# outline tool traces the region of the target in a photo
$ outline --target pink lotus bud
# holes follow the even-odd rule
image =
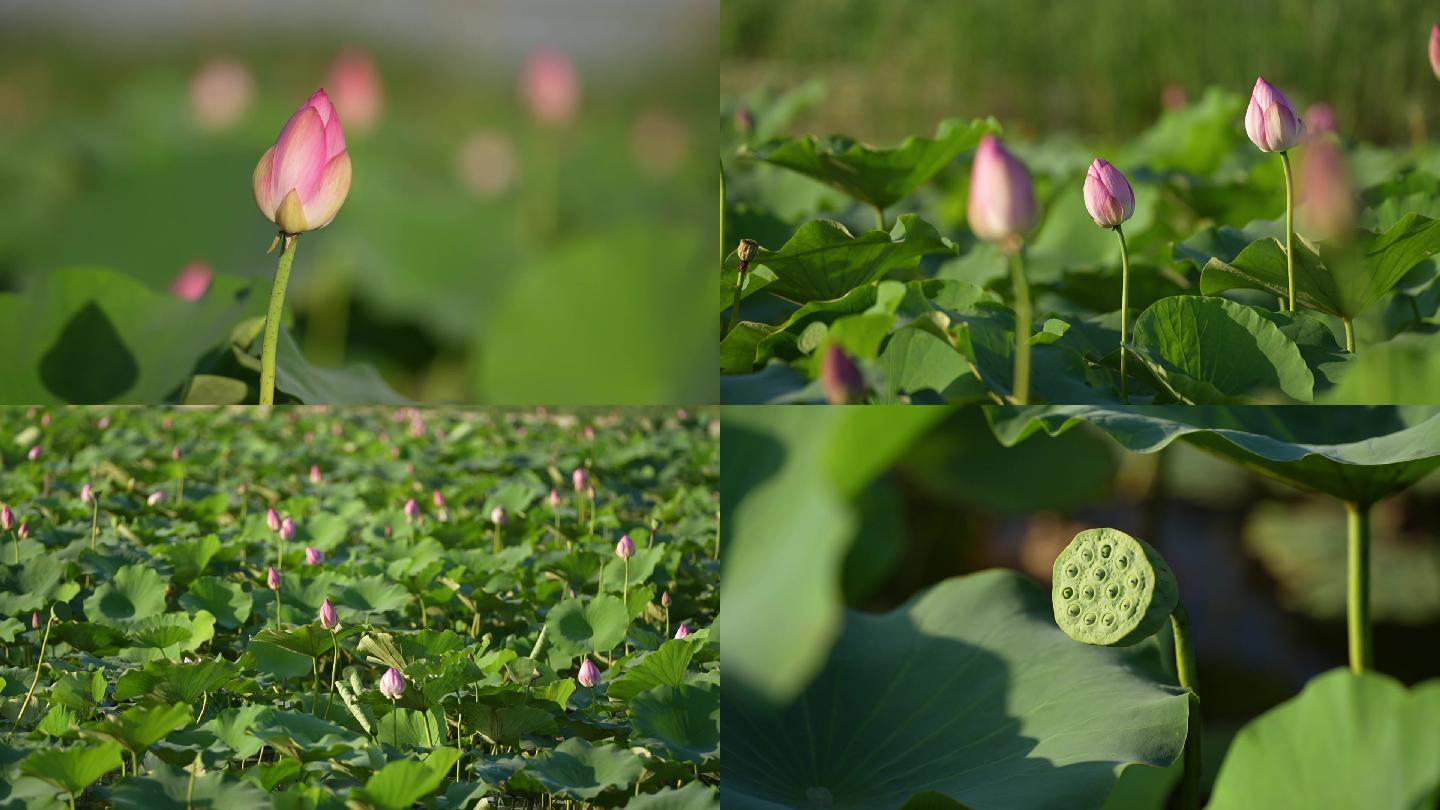
[[[1134,213],[1135,201],[1133,190],[1126,177],[1110,163],[1098,157],[1090,166],[1084,184],[1084,199],[1087,210],[1098,226],[1115,229],[1129,219]]]
[[[492,509],[490,516],[491,523],[497,526],[503,526],[507,524],[508,520],[508,516],[506,510],[501,506],[497,506]]]
[[[1002,145],[997,137],[987,134],[980,143],[973,162],[968,207],[968,217],[971,230],[982,239],[995,242],[1010,242],[1018,239],[1036,224],[1038,215],[1031,178],[1022,163]]]
[[[587,688],[593,688],[600,680],[601,674],[598,668],[587,656],[582,661],[577,674],[577,680],[580,685]]]
[[[94,497],[92,486],[88,483],[85,483],[82,487],[80,494],[80,498],[83,504],[89,505],[93,503]]]
[[[307,546],[305,549],[305,560],[308,565],[319,565],[323,563],[325,559],[324,552],[314,547]]]
[[[42,415],[40,420],[42,427],[49,427],[52,420],[52,416],[49,412]]]
[[[1188,96],[1183,86],[1176,84],[1170,84],[1163,87],[1161,98],[1163,108],[1167,110],[1177,110],[1182,109],[1188,105]]]
[[[615,550],[615,554],[623,560],[627,560],[633,557],[636,551],[635,545],[628,534],[624,534],[617,543]]]
[[[42,455],[42,446],[37,444],[31,447],[28,452],[27,456],[30,461],[35,461],[40,459]]]
[[[1337,131],[1337,118],[1333,107],[1325,103],[1316,103],[1308,106],[1303,119],[1306,124],[1307,141]]]
[[[25,540],[29,535],[28,522],[22,522],[16,532],[18,539]]]
[[[558,508],[561,502],[561,499],[558,491],[552,488],[548,497],[548,504],[553,509]]]
[[[165,492],[162,490],[156,490],[147,497],[147,504],[150,506],[156,506],[165,500]]]
[[[1304,153],[1304,160],[1300,168],[1299,187],[1301,202],[1300,211],[1307,235],[1314,239],[1329,240],[1348,237],[1354,227],[1357,210],[1354,190],[1342,151],[1331,137],[1315,139]]]
[[[582,431],[582,437],[587,441],[593,441],[595,437],[595,432],[593,426],[587,425]]]
[[[296,534],[296,525],[291,517],[287,516],[282,520],[279,532],[281,539],[287,542],[293,540]]]
[[[339,55],[331,67],[327,82],[332,100],[336,108],[351,129],[362,134],[372,128],[380,116],[384,100],[379,73],[373,58],[368,52],[356,49],[348,49]]]
[[[322,483],[323,477],[320,467],[317,465],[312,464],[312,465],[309,471],[309,481],[313,484],[318,485]]]
[[[274,532],[279,532],[281,525],[281,519],[277,511],[273,507],[267,509],[266,516],[266,523],[268,528]]]
[[[234,59],[221,57],[211,60],[197,70],[191,79],[189,89],[191,112],[193,117],[202,129],[213,131],[226,129],[238,122],[244,115],[251,103],[253,95],[253,78],[250,69]]]
[[[836,344],[830,344],[822,363],[821,374],[821,383],[828,402],[835,405],[863,404],[865,396],[865,382],[860,369],[847,353]]]
[[[268,588],[272,590],[278,590],[281,583],[281,574],[273,567],[268,567],[266,580]]]
[[[1429,59],[1433,71],[1438,78],[1440,78],[1440,24],[1432,26],[1428,49]]]
[[[379,681],[379,690],[381,694],[393,701],[399,699],[406,690],[406,681],[402,673],[394,667],[390,667]]]
[[[683,639],[687,637],[691,634],[691,631],[686,624],[682,622],[678,627],[674,635],[674,639]]]
[[[1261,77],[1257,79],[1245,117],[1245,125],[1248,136],[1257,147],[1265,152],[1278,152],[1285,151],[1299,144],[1304,139],[1305,129],[1303,122],[1287,98],[1277,89]]]
[[[755,124],[754,116],[747,104],[742,103],[736,106],[734,114],[734,124],[736,131],[743,135],[748,135],[753,132]]]
[[[327,630],[335,630],[338,626],[338,617],[335,608],[328,598],[322,602],[319,613],[319,620],[323,628]]]
[[[572,482],[575,490],[578,492],[584,491],[589,485],[589,475],[586,469],[582,467],[575,470],[572,474]]]
[[[172,448],[171,455],[172,460],[176,461],[180,461],[182,457],[182,452],[181,448],[177,446]]]
[[[15,519],[13,510],[7,505],[0,505],[0,530],[8,531],[13,528]]]
[[[432,492],[432,503],[436,508],[443,509],[446,507],[446,500],[442,492],[437,489]]]
[[[351,164],[338,114],[323,90],[319,90],[307,100],[289,120],[280,134],[275,145],[265,152],[254,171],[253,186],[256,201],[263,213],[286,234],[297,234],[324,227],[333,220],[345,200],[351,185]]]
[[[591,500],[594,501],[596,497],[596,492],[595,488],[593,484],[586,486],[586,497]]]
[[[579,80],[571,60],[562,52],[549,48],[541,48],[532,53],[525,65],[521,80],[520,92],[536,120],[544,125],[563,126],[570,124],[574,117],[579,102],[580,92]]]
[[[671,604],[671,598],[667,590],[662,592],[660,599],[661,606],[668,608]]]
[[[412,521],[419,518],[420,514],[420,508],[417,501],[413,498],[409,498],[405,504],[403,510],[406,518]]]
[[[41,625],[40,614],[37,612],[32,612],[31,623],[32,629],[39,629]]]
[[[102,431],[106,430],[111,426],[112,422],[111,418],[108,416],[103,416],[97,422],[97,428]]]
[[[174,279],[170,286],[170,292],[177,297],[187,301],[196,301],[203,297],[210,287],[213,279],[214,273],[210,266],[202,262],[192,262],[184,267]]]

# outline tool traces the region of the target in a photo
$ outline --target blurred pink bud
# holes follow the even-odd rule
[[[187,301],[196,301],[203,297],[211,285],[214,273],[210,266],[201,262],[192,262],[181,270],[171,283],[170,292],[177,297]]]
[[[1176,84],[1170,84],[1163,87],[1161,98],[1163,108],[1167,110],[1177,110],[1182,109],[1188,105],[1188,96],[1183,86]]]
[[[1115,229],[1129,219],[1134,214],[1135,202],[1133,189],[1125,176],[1111,164],[1098,157],[1089,168],[1083,189],[1086,208],[1098,226]]]
[[[575,490],[578,492],[584,491],[589,485],[589,473],[584,467],[575,469],[572,475],[572,482]]]
[[[667,591],[662,592],[660,599],[661,606],[668,608],[671,604],[671,598],[667,589]]]
[[[7,504],[0,507],[0,530],[8,531],[14,527],[14,514],[12,509]]]
[[[349,128],[362,134],[372,128],[379,118],[383,107],[383,93],[379,73],[374,60],[368,52],[356,49],[347,49],[338,56],[331,67],[327,82],[330,96],[336,108]]]
[[[41,624],[40,616],[38,612],[32,612],[31,623],[32,629],[39,629]]]
[[[506,510],[501,506],[497,506],[492,509],[490,516],[491,523],[497,526],[504,526],[508,521],[508,516]]]
[[[404,513],[407,519],[414,520],[420,516],[420,508],[417,501],[413,498],[408,499],[403,508]]]
[[[828,349],[822,362],[821,375],[821,383],[828,402],[835,405],[860,404],[864,402],[866,386],[863,375],[859,367],[847,353],[836,344],[831,344]]]
[[[593,426],[586,425],[581,432],[583,438],[588,441],[593,441],[595,437],[595,431]]]
[[[442,509],[446,507],[446,500],[441,491],[437,489],[432,492],[432,502],[435,507]]]
[[[1437,78],[1440,78],[1440,24],[1435,24],[1432,28],[1430,36],[1428,50],[1429,60],[1433,71]]]
[[[273,507],[267,509],[266,516],[266,523],[268,528],[274,532],[279,532],[281,525],[281,519],[277,511]]]
[[[40,420],[42,427],[49,427],[52,420],[52,416],[49,412],[42,415]]]
[[[674,635],[674,639],[683,639],[689,636],[691,632],[687,625],[682,622],[677,629]]]
[[[323,563],[325,559],[324,552],[314,547],[307,546],[305,549],[305,560],[308,565],[319,565]]]
[[[254,85],[253,77],[249,68],[232,58],[222,57],[210,60],[196,71],[190,81],[189,90],[191,111],[196,123],[203,129],[213,131],[227,129],[236,123],[244,116],[252,101]]]
[[[594,486],[595,485],[591,484],[586,487],[586,497],[591,500],[594,501],[596,497],[596,491]]]
[[[27,538],[29,534],[28,522],[22,522],[19,527],[16,533],[18,538],[22,540]]]
[[[598,668],[587,656],[582,661],[577,674],[577,680],[580,685],[587,688],[593,688],[600,680],[601,674]]]
[[[147,497],[147,504],[151,506],[156,506],[165,500],[165,492],[162,490],[156,490]]]
[[[536,120],[544,125],[565,126],[572,122],[578,106],[580,94],[579,80],[572,62],[566,54],[552,48],[540,48],[531,54],[525,65],[521,80],[520,92]]]
[[[753,132],[755,124],[754,116],[748,105],[741,103],[737,105],[734,114],[734,125],[737,132],[747,136]]]
[[[476,195],[482,197],[495,197],[509,190],[517,182],[520,166],[520,159],[513,141],[503,133],[496,131],[478,131],[466,138],[459,146],[456,157],[456,170],[462,183]]]
[[[1307,140],[1311,140],[1327,134],[1337,132],[1337,119],[1335,111],[1329,104],[1321,103],[1316,103],[1309,106],[1304,116]]]
[[[172,460],[177,461],[181,460],[182,456],[182,451],[180,447],[177,446],[172,448],[171,455]]]
[[[972,168],[968,207],[969,228],[981,239],[994,242],[1010,242],[1018,239],[1036,224],[1038,213],[1031,178],[1022,163],[1002,145],[994,135],[986,134],[978,147]]]
[[[338,617],[335,608],[328,598],[322,601],[319,613],[319,620],[323,628],[329,630],[334,630],[338,625]]]
[[[1257,147],[1265,152],[1278,152],[1285,151],[1299,144],[1303,140],[1305,128],[1303,122],[1287,98],[1276,88],[1261,77],[1257,79],[1245,117],[1245,125],[1248,136]]]
[[[627,560],[633,557],[636,552],[635,545],[628,534],[624,534],[617,543],[615,550],[615,554],[623,560]]]
[[[35,461],[41,458],[42,454],[42,447],[38,444],[31,447],[26,455],[30,461]]]
[[[312,465],[309,471],[309,481],[313,484],[317,485],[322,483],[323,477],[322,472],[319,466],[312,464]]]
[[[389,667],[379,681],[379,692],[392,701],[400,699],[406,689],[406,681],[402,673],[394,667]]]
[[[269,567],[267,571],[267,578],[266,576],[267,587],[272,590],[278,590],[281,583],[281,574],[273,567]]]
[[[281,539],[287,542],[293,540],[296,534],[296,525],[291,517],[287,516],[282,520],[279,532]]]
[[[334,219],[347,196],[351,185],[351,166],[339,117],[324,90],[319,90],[307,100],[289,120],[280,134],[275,145],[265,152],[254,170],[253,189],[257,203],[264,214],[286,234],[296,234],[324,227]]]
[[[111,426],[112,422],[109,416],[103,416],[97,422],[97,428],[102,431],[106,430]]]
[[[558,508],[561,502],[560,496],[557,490],[552,488],[548,497],[548,504],[553,509]]]
[[[91,484],[85,483],[82,487],[80,494],[80,498],[83,504],[89,505],[93,503],[94,499],[93,490]]]
[[[1304,153],[1304,160],[1300,168],[1299,187],[1301,202],[1300,211],[1308,236],[1321,241],[1347,237],[1354,228],[1357,210],[1354,190],[1342,151],[1331,137],[1315,139]]]

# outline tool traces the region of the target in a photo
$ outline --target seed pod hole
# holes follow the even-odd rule
[[[1111,556],[1112,548],[1109,544],[1101,545],[1100,552],[1100,557],[1107,559]]]
[[[1134,588],[1139,588],[1139,578],[1136,576],[1131,576],[1128,580],[1129,587]]]
[[[1123,611],[1128,613],[1131,609],[1132,603],[1130,599],[1127,598],[1122,601],[1120,606]]]
[[[1114,626],[1116,618],[1114,614],[1106,613],[1102,618],[1102,623],[1107,627]]]
[[[1065,572],[1068,577],[1073,578],[1079,575],[1079,567],[1073,563],[1072,563],[1066,567]]]
[[[1166,624],[1178,601],[1178,588],[1168,567],[1156,551],[1141,540],[1114,529],[1102,528],[1082,531],[1061,551],[1054,562],[1051,594],[1054,617],[1060,629],[1076,641],[1089,644],[1111,646],[1133,645],[1151,636]]]
[[[1092,573],[1093,578],[1098,581],[1102,581],[1106,578],[1106,573],[1105,569],[1101,568],[1096,568]]]
[[[1080,553],[1083,560],[1088,563],[1093,561],[1094,557],[1093,551],[1088,548],[1083,548]]]
[[[1119,568],[1123,569],[1127,568],[1129,564],[1129,560],[1128,556],[1120,555],[1117,559],[1116,563]]]
[[[1112,583],[1112,584],[1107,587],[1105,592],[1107,597],[1112,600],[1118,596],[1120,592],[1120,587]]]
[[[1097,618],[1094,613],[1087,613],[1083,619],[1084,624],[1088,626],[1093,626],[1096,622]]]
[[[1069,616],[1074,617],[1078,617],[1081,612],[1080,606],[1073,604],[1068,607],[1067,612]]]
[[[1096,590],[1091,586],[1087,585],[1081,592],[1085,600],[1092,600],[1095,598]]]
[[[1062,598],[1066,600],[1073,599],[1075,593],[1073,588],[1066,586],[1062,591]]]

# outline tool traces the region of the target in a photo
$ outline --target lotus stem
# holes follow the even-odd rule
[[[1347,570],[1348,577],[1347,600],[1347,617],[1350,667],[1357,674],[1372,668],[1373,639],[1370,618],[1370,518],[1368,505],[1350,502],[1346,504],[1347,516]]]
[[[1347,352],[1355,354],[1355,339],[1353,319],[1343,319],[1346,348]]]
[[[1030,338],[1032,315],[1030,293],[1023,266],[1023,245],[1017,245],[1013,251],[1011,264],[1015,303],[1015,344],[1013,393],[1012,398],[1016,404],[1025,405],[1029,403],[1030,373]]]
[[[92,552],[96,550],[96,546],[98,534],[98,511],[99,495],[95,494],[93,498],[92,509],[92,533],[91,544]]]
[[[1296,312],[1296,301],[1294,263],[1294,194],[1291,162],[1287,150],[1280,152],[1284,171],[1286,190],[1286,252],[1288,291],[1288,308],[1291,313]]]
[[[887,229],[884,209],[877,205],[874,208],[876,216],[877,228],[882,231],[888,230]]]
[[[1127,387],[1126,359],[1128,351],[1126,347],[1128,330],[1129,271],[1128,266],[1128,246],[1121,226],[1117,225],[1114,229],[1119,239],[1121,250],[1122,274],[1122,282],[1120,312],[1120,392],[1122,402],[1128,404]]]
[[[742,270],[738,273],[733,304],[725,334],[728,335],[735,328],[739,321],[740,307],[742,299],[742,294],[747,270]]]
[[[33,679],[15,719],[12,732],[16,731],[37,686],[43,664],[48,638],[55,616],[53,606],[49,611],[48,617],[40,648]]]
[[[267,313],[262,351],[259,405],[273,405],[276,373],[276,355],[280,325],[283,315],[285,294],[299,235],[281,237],[282,246]]]
[[[1195,657],[1190,638],[1188,616],[1183,607],[1178,603],[1170,618],[1174,637],[1176,667],[1180,685],[1189,691],[1188,731],[1184,747],[1184,771],[1182,779],[1182,804],[1188,810],[1199,808],[1203,727],[1201,716]]]

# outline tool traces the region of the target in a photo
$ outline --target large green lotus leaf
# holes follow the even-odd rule
[[[627,788],[638,779],[642,770],[642,760],[632,752],[610,744],[593,746],[583,738],[573,737],[529,760],[525,767],[525,773],[551,791],[584,800],[591,800],[609,788]]]
[[[1412,485],[1440,466],[1440,413],[1434,408],[1392,408],[1277,406],[1136,406],[1125,409],[1070,406],[1019,408],[993,406],[986,411],[1000,442],[1011,446],[1041,429],[1054,436],[1080,423],[1094,424],[1131,452],[1156,452],[1179,438],[1247,468],[1290,485],[1358,503],[1371,503]]]
[[[874,208],[885,209],[912,193],[962,153],[975,147],[984,135],[1001,129],[993,119],[966,121],[949,119],[939,123],[935,138],[911,137],[893,148],[875,148],[843,136],[788,138],[776,139],[741,153],[803,174],[835,188]]]
[[[1317,255],[1312,247],[1297,240],[1295,276],[1297,304],[1342,318],[1353,319],[1391,290],[1417,264],[1440,251],[1440,221],[1410,213],[1381,234],[1361,231],[1355,256],[1327,250],[1324,257]],[[1266,238],[1251,244],[1229,263],[1212,258],[1202,271],[1201,290],[1208,295],[1238,287],[1264,290],[1280,296],[1288,294],[1288,277],[1283,245],[1278,239]]]
[[[258,716],[248,733],[293,757],[307,762],[328,759],[359,744],[364,738],[357,739],[349,730],[310,714],[276,709],[269,709]]]
[[[264,789],[251,782],[235,778],[227,778],[224,772],[209,772],[195,776],[161,762],[153,762],[144,776],[124,779],[111,790],[108,796],[118,810],[188,810],[192,808],[213,808],[217,810],[265,810],[274,806],[271,798]]]
[[[162,701],[192,704],[200,700],[202,695],[213,692],[240,677],[240,667],[219,657],[190,663],[179,663],[163,660],[149,662],[142,670],[132,670],[122,675],[116,685],[115,696],[116,700],[126,700],[144,695],[148,695]]]
[[[623,640],[630,622],[623,599],[610,594],[603,594],[585,602],[575,599],[565,600],[551,609],[546,621],[548,636],[555,650],[570,657],[607,652]]]
[[[96,404],[112,402],[151,404],[161,402],[180,388],[201,356],[222,345],[233,323],[262,309],[264,297],[255,293],[251,281],[217,275],[207,295],[193,303],[147,287],[130,276],[108,269],[75,266],[38,276],[27,290],[18,294],[0,294],[0,380],[0,400],[13,404],[77,403]]]
[[[641,693],[661,685],[676,686],[683,684],[688,665],[700,645],[689,639],[673,639],[663,642],[658,649],[645,654],[617,680],[609,685],[607,694],[611,699],[627,701]]]
[[[717,810],[720,806],[717,789],[699,781],[691,781],[681,788],[666,788],[654,793],[642,794],[625,805],[626,810]]]
[[[1202,271],[1213,258],[1222,263],[1232,262],[1247,246],[1268,237],[1284,239],[1284,218],[1252,221],[1243,228],[1225,225],[1214,226],[1202,229],[1187,239],[1173,244],[1172,257],[1177,264],[1191,263],[1196,271]]]
[[[1189,720],[1186,692],[1171,685],[1155,642],[1122,649],[1076,644],[1054,625],[1049,596],[1023,576],[1009,570],[993,570],[944,581],[887,615],[848,613],[843,632],[819,677],[793,702],[778,709],[763,703],[726,679],[721,708],[727,723],[726,802],[740,808],[816,807],[895,808],[921,792],[934,792],[975,810],[1100,806],[1128,764],[1167,766],[1181,753]]]
[[[276,398],[286,395],[301,403],[344,405],[409,404],[409,400],[392,390],[372,367],[360,363],[337,369],[315,366],[305,357],[288,329],[281,325],[276,350]],[[240,323],[231,331],[231,347],[234,358],[242,367],[258,375],[262,357],[264,317]],[[185,404],[207,404],[192,396]]]
[[[941,253],[956,254],[956,246],[916,214],[904,214],[890,230],[870,230],[855,236],[844,224],[832,220],[818,219],[803,224],[778,251],[761,248],[751,265],[767,267],[776,276],[763,290],[800,303],[837,299],[855,288],[882,278],[893,270],[913,268],[923,256]],[[735,281],[738,277],[738,260],[732,251],[723,270],[721,304],[733,303]]]
[[[1408,690],[1390,677],[1372,672],[1358,675],[1344,669],[1331,671],[1312,680],[1298,696],[1269,711],[1243,728],[1232,742],[1218,776],[1209,806],[1211,810],[1264,807],[1365,808],[1404,810],[1432,806],[1440,789],[1440,680],[1432,680]]]
[[[131,622],[157,615],[164,611],[167,581],[151,567],[144,565],[132,564],[121,567],[111,579],[99,585],[84,602],[86,617],[91,621],[122,628]]]
[[[1361,347],[1361,351],[1345,364],[1336,385],[1316,399],[1325,404],[1429,404],[1440,402],[1440,365],[1436,361],[1440,356],[1440,334],[1403,333],[1383,343]]]
[[[33,752],[20,762],[20,771],[55,785],[73,795],[79,793],[122,764],[121,755],[121,746],[111,741],[95,745],[81,745],[68,748],[48,748]]]
[[[957,318],[953,330],[957,350],[966,358],[973,371],[995,398],[1009,398],[1014,392],[1014,353],[1015,347],[1014,314],[1004,306],[983,301],[970,313]],[[1082,355],[1059,342],[1059,336],[1043,331],[1031,337],[1031,399],[1037,401],[1098,404],[1116,401],[1116,395],[1107,390],[1103,373],[1089,366]]]
[[[654,688],[635,697],[630,706],[635,742],[657,745],[679,760],[700,763],[720,756],[720,690],[713,686],[684,685],[676,687],[666,685]]]
[[[238,584],[219,577],[207,577],[196,578],[179,600],[181,606],[190,611],[206,610],[216,617],[217,623],[226,628],[234,629],[244,624],[250,615],[253,605],[253,597]]]
[[[1193,404],[1221,404],[1244,401],[1278,391],[1292,399],[1307,402],[1313,397],[1314,377],[1297,345],[1258,310],[1218,297],[1174,296],[1157,301],[1136,319],[1132,344],[1136,354],[1177,399]]]
[[[727,633],[744,642],[730,644],[724,658],[730,674],[779,702],[793,696],[818,671],[841,622],[840,571],[861,522],[849,504],[920,435],[949,413],[949,408],[882,409],[866,407],[775,407],[731,407],[723,410],[722,455],[727,461],[721,468],[722,600],[727,612]]]
[[[423,761],[403,760],[391,762],[371,776],[364,787],[352,793],[349,802],[364,810],[371,807],[380,810],[401,810],[412,807],[421,799],[438,789],[444,780],[447,772],[460,756],[460,751],[454,748],[441,747],[433,750]]]
[[[26,559],[19,565],[0,565],[0,616],[9,616],[39,610],[55,598],[57,590],[62,587],[66,564],[56,555],[44,554]]]
[[[82,734],[116,742],[131,751],[142,752],[177,729],[189,723],[191,719],[191,708],[187,703],[177,703],[171,705],[137,706],[84,727]]]

